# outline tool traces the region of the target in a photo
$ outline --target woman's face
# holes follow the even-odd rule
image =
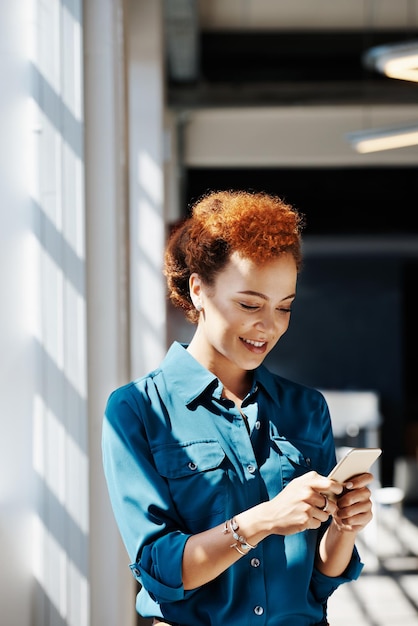
[[[195,336],[191,344],[191,352],[199,361],[218,376],[226,367],[249,371],[260,365],[266,356],[273,348],[289,326],[291,305],[295,297],[297,275],[296,262],[290,254],[285,254],[277,259],[260,266],[234,252],[227,265],[216,277],[214,285],[209,287],[202,282],[197,274],[192,274],[190,281],[191,296],[195,305],[201,303],[202,309]]]

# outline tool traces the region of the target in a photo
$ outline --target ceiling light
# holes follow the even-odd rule
[[[418,123],[417,125],[378,128],[353,132],[346,134],[346,138],[352,146],[357,152],[364,153],[387,150],[416,145],[418,145]]]
[[[367,68],[379,71],[389,77],[414,82],[418,82],[418,40],[411,41],[398,44],[389,44],[373,47],[364,54],[363,59],[363,63]]]

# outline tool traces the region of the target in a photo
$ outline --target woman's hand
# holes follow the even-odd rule
[[[332,515],[337,514],[337,504],[323,493],[338,495],[344,490],[342,484],[322,476],[316,472],[312,471],[294,479],[276,496],[269,503],[265,503],[268,521],[271,526],[270,532],[275,534],[290,535],[308,529],[316,529]]]
[[[371,492],[367,486],[373,479],[373,474],[366,473],[357,476],[344,483],[344,489],[341,495],[335,501],[335,508],[332,514],[333,522],[329,526],[321,539],[316,560],[316,565],[321,572],[330,577],[340,576],[345,570],[351,558],[357,534],[361,530],[370,522],[373,516],[372,511]]]
[[[373,516],[372,509],[371,492],[367,485],[371,483],[373,479],[373,475],[369,473],[364,473],[353,478],[344,485],[344,492],[337,498],[336,503],[337,507],[333,515],[333,520],[341,530],[356,532],[361,531],[371,520]]]

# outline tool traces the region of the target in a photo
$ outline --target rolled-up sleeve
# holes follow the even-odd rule
[[[172,501],[167,484],[157,471],[155,467],[140,412],[147,409],[147,394],[139,393],[133,382],[112,392],[107,402],[103,424],[102,437],[103,465],[113,511],[124,543],[131,561],[131,571],[138,582],[145,586],[152,597],[158,602],[178,601],[186,596],[182,583],[182,558],[185,544],[190,535],[179,531],[182,525]]]
[[[332,594],[341,584],[353,581],[359,577],[364,565],[361,561],[356,547],[354,547],[353,553],[350,562],[342,575],[337,577],[329,577],[321,573],[318,569],[314,568],[311,581],[311,591],[318,602],[325,603]]]
[[[175,602],[184,599],[191,592],[185,592],[182,583],[181,578],[178,574],[178,568],[168,567],[169,559],[176,563],[181,563],[184,545],[187,537],[179,533],[175,538],[171,532],[170,534],[159,539],[151,546],[145,546],[140,557],[137,562],[130,565],[131,570],[136,580],[145,586],[151,597],[159,603]]]

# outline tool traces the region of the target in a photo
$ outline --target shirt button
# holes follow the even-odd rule
[[[191,462],[189,462],[188,465],[189,469],[194,470],[198,469],[197,468],[197,465],[195,463]]]
[[[134,568],[132,571],[134,575],[138,577],[139,575],[140,577],[140,572],[138,568]]]
[[[259,606],[256,606],[254,609],[254,613],[257,615],[263,615],[264,611],[263,607]]]
[[[257,558],[255,557],[251,559],[250,563],[252,567],[256,568],[260,566],[260,560]]]
[[[261,426],[260,421],[257,420],[255,423],[255,429],[258,430],[259,430]]]
[[[254,466],[250,464],[247,467],[249,473],[254,474],[256,470]]]
[[[311,466],[311,458],[307,457],[306,460],[306,464],[309,466]]]

